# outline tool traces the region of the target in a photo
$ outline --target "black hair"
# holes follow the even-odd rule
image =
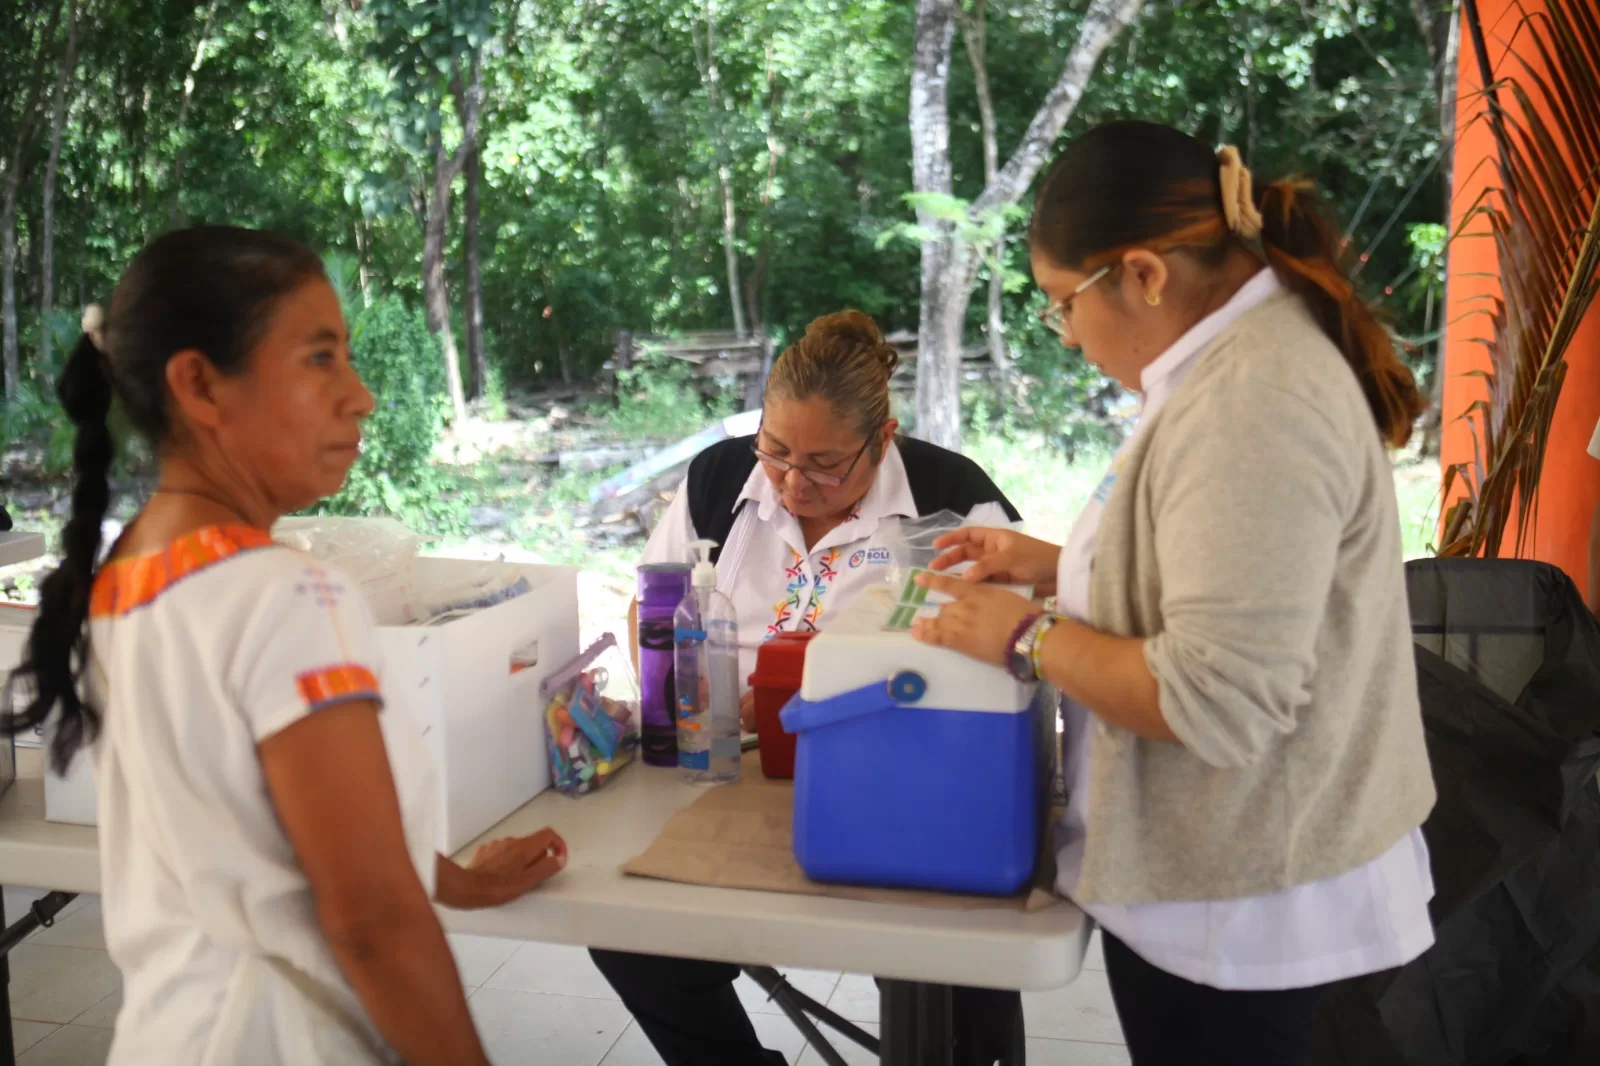
[[[1092,129],[1071,143],[1046,177],[1036,201],[1029,237],[1032,248],[1063,268],[1089,272],[1117,262],[1132,248],[1190,252],[1206,267],[1219,267],[1233,248],[1244,245],[1225,222],[1218,153],[1194,137],[1158,123],[1131,120],[1108,123]],[[1253,199],[1262,216],[1260,249],[1284,286],[1300,296],[1327,336],[1336,344],[1358,379],[1381,436],[1394,447],[1404,446],[1424,405],[1413,376],[1395,352],[1392,339],[1372,309],[1361,298],[1341,265],[1343,242],[1336,226],[1329,221],[1309,181],[1286,180],[1255,187]]]
[[[165,379],[168,360],[180,351],[197,350],[223,374],[243,373],[279,299],[309,281],[326,276],[320,258],[305,245],[281,235],[233,227],[203,226],[172,232],[153,241],[134,258],[117,286],[98,339],[85,333],[74,347],[57,386],[60,403],[75,427],[71,511],[62,533],[60,565],[41,582],[38,612],[21,661],[5,687],[0,733],[13,735],[42,725],[54,710],[56,716],[50,747],[51,765],[63,772],[77,751],[97,735],[102,718],[81,684],[90,656],[88,624],[92,589],[101,549],[101,527],[111,503],[110,472],[117,451],[108,420],[115,399],[134,430],[159,448],[171,434],[171,406]]]

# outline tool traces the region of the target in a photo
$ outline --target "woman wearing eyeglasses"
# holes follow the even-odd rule
[[[998,525],[1020,516],[981,468],[963,456],[914,439],[897,438],[898,422],[891,416],[889,382],[899,358],[871,318],[855,310],[818,318],[775,363],[767,385],[759,433],[725,441],[701,452],[644,550],[643,563],[684,562],[689,541],[702,538],[718,541],[717,580],[739,615],[741,682],[753,671],[760,643],[781,632],[818,630],[872,584],[883,581],[890,559],[881,537],[886,520],[952,511]],[[785,1062],[781,1053],[764,1050],[735,990],[736,965],[593,950],[592,955],[668,1066],[763,1066]],[[1016,993],[957,989],[957,1062],[989,1065],[1006,1053],[1022,1006]],[[744,725],[751,729],[751,702],[746,692]]]
[[[1422,403],[1386,332],[1337,264],[1342,243],[1302,182],[1274,182],[1257,191],[1239,156],[1155,123],[1117,122],[1089,131],[1068,148],[1039,191],[1030,233],[1033,270],[1064,341],[1142,398],[1142,418],[1062,547],[999,530],[962,530],[945,538],[934,570],[975,559],[965,581],[931,574],[927,585],[957,597],[915,635],[1053,684],[1064,694],[1067,812],[1058,829],[1058,886],[1102,925],[1109,981],[1135,1066],[1293,1066],[1307,1061],[1320,996],[1331,983],[1407,964],[1433,943],[1429,857],[1420,829],[1435,799],[1421,722],[1392,472],[1385,446],[1405,443]],[[1043,583],[1055,578],[1059,600],[1040,607],[981,580]]]

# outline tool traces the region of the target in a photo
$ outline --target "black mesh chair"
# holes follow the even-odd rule
[[[1318,1066],[1589,1066],[1600,1063],[1600,676],[1600,627],[1565,574],[1546,564],[1513,560],[1423,560],[1408,564],[1407,574],[1421,701],[1438,803],[1424,826],[1437,893],[1430,907],[1438,936],[1434,948],[1403,968],[1344,983],[1331,992],[1319,1022],[1313,1060]]]

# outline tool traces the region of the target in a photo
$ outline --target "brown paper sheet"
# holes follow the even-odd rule
[[[674,816],[646,851],[621,867],[625,874],[691,884],[960,910],[999,909],[1035,912],[1063,902],[1053,893],[1054,863],[1049,848],[1043,846],[1032,889],[1022,895],[1000,898],[908,890],[824,884],[807,879],[792,854],[793,787],[790,781],[770,781],[761,774],[757,752],[746,754],[740,782],[712,788]]]

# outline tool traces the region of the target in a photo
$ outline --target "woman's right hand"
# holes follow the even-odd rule
[[[568,855],[567,843],[552,829],[546,828],[528,836],[495,840],[478,847],[465,869],[476,875],[481,884],[479,906],[492,907],[503,905],[531,892],[565,868]]]
[[[1060,546],[1026,536],[1013,530],[981,527],[957,529],[934,540],[934,547],[941,552],[930,565],[930,570],[943,571],[971,559],[974,564],[961,575],[967,581],[1041,586],[1054,584],[1061,550]]]

